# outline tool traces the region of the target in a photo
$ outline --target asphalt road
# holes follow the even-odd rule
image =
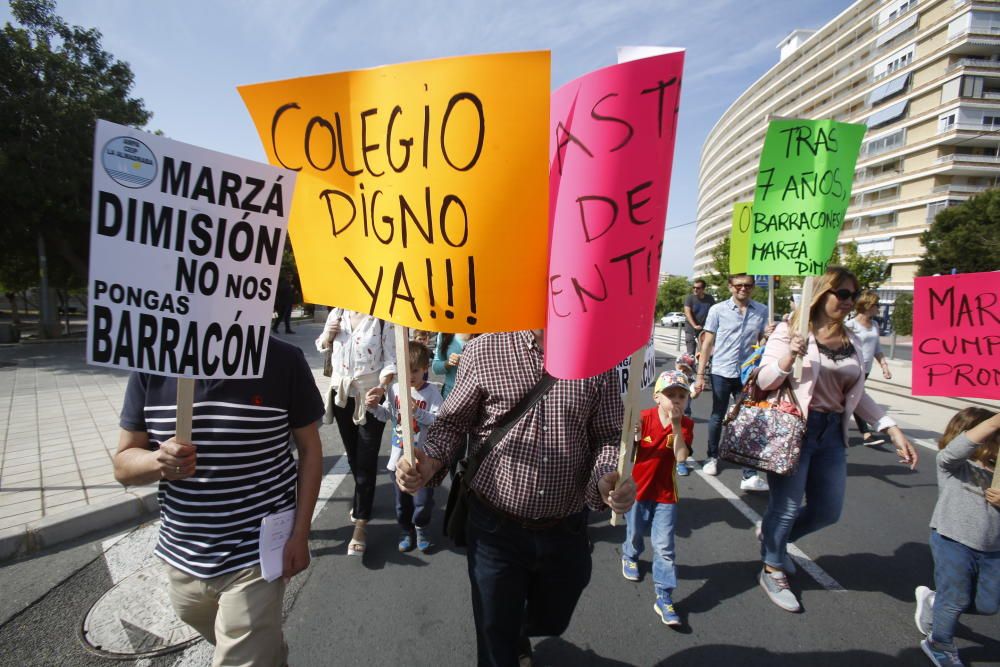
[[[592,515],[594,576],[564,637],[535,641],[535,665],[613,666],[626,665],[928,665],[917,645],[920,638],[912,622],[914,587],[933,584],[927,525],[936,496],[932,454],[924,448],[917,472],[908,472],[887,449],[863,447],[851,441],[847,505],[840,523],[797,544],[842,590],[829,590],[801,570],[792,581],[806,611],[790,615],[771,604],[756,583],[759,561],[751,520],[700,474],[681,479],[677,537],[679,586],[674,598],[685,625],[677,631],[662,625],[654,612],[649,560],[642,563],[643,581],[634,584],[620,577],[619,548],[625,528],[611,528],[605,514]],[[365,561],[344,555],[350,534],[347,512],[352,484],[347,478],[313,521],[311,568],[295,580],[286,597],[286,630],[292,665],[470,665],[475,663],[475,646],[464,556],[441,541],[430,555],[397,553],[389,474],[381,475]],[[204,645],[152,660],[112,661],[86,652],[79,643],[79,626],[88,609],[112,584],[120,567],[104,556],[103,535],[0,568],[0,665],[207,665]],[[997,618],[964,616],[957,639],[967,665],[1000,665],[1000,645]],[[716,479],[752,513],[763,514],[767,494],[747,495],[738,491],[739,471],[729,467]],[[705,454],[705,424],[710,398],[695,401],[697,458]],[[333,466],[341,452],[333,427],[322,428],[327,467]],[[441,490],[433,531],[439,536],[445,491]]]

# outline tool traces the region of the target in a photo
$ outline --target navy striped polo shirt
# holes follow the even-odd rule
[[[171,565],[198,578],[210,578],[258,564],[258,537],[262,517],[295,507],[297,468],[290,446],[290,430],[309,425],[322,417],[324,405],[301,349],[273,337],[269,342],[263,377],[255,379],[195,381],[192,426],[192,439],[196,447],[196,472],[191,478],[175,481],[160,480],[158,495],[161,512],[161,527],[155,553]],[[134,373],[129,377],[120,424],[126,430],[147,432],[153,451],[175,434],[176,398],[176,378]]]

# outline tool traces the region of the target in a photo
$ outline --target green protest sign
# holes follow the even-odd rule
[[[786,275],[818,275],[823,273],[842,226],[844,215],[850,200],[855,165],[866,126],[828,120],[783,119],[770,121],[761,157],[753,206],[748,273]]]
[[[738,202],[733,205],[732,225],[730,237],[730,247],[729,270],[730,275],[747,273],[749,250],[749,245],[752,217],[753,202]]]

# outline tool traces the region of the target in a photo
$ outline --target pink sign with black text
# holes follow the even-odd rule
[[[1000,399],[1000,271],[915,278],[914,289],[912,374],[912,395],[920,395]]]
[[[549,221],[550,248],[545,363],[547,371],[558,378],[576,379],[595,375],[610,369],[649,340],[656,298],[676,132],[684,53],[680,50],[600,69],[570,82],[553,93],[551,107]]]

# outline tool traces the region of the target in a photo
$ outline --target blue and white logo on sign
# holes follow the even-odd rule
[[[143,142],[130,137],[120,136],[112,139],[106,143],[102,151],[102,163],[107,174],[116,182],[125,187],[135,189],[145,187],[155,179],[157,172],[157,161],[155,155]]]

